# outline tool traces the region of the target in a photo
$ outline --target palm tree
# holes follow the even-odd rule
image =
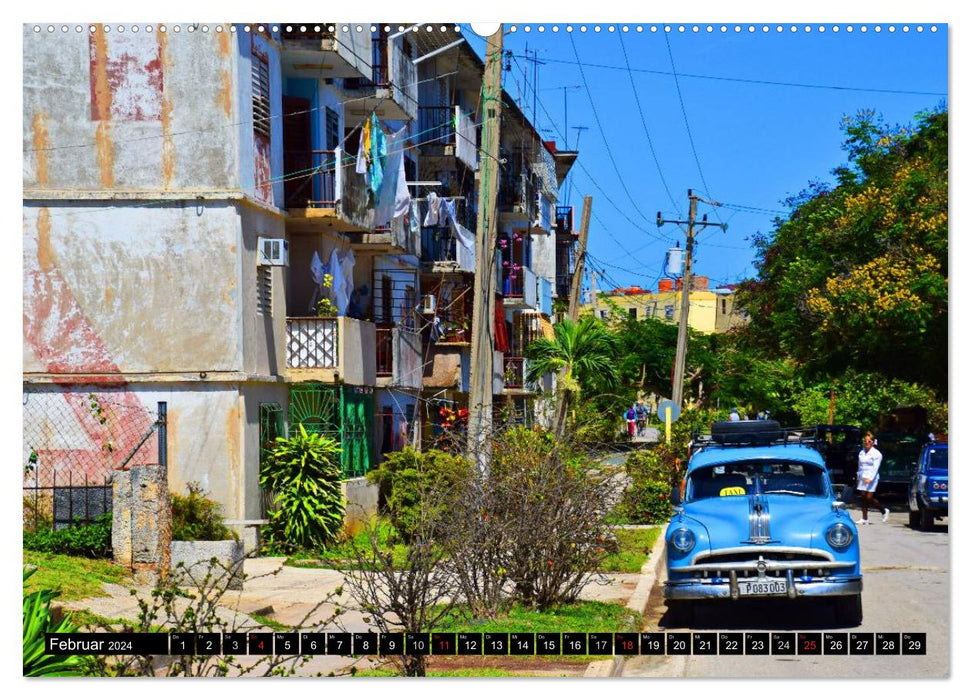
[[[566,415],[574,399],[574,395],[580,392],[582,386],[597,384],[606,388],[616,385],[620,379],[616,369],[617,359],[617,341],[607,328],[594,317],[586,316],[577,323],[565,318],[554,326],[554,340],[544,338],[534,341],[527,347],[525,355],[529,362],[526,378],[527,382],[534,383],[549,373],[559,373],[558,383],[561,390],[556,414],[555,433],[560,438],[565,430]]]

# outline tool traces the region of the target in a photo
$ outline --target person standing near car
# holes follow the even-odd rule
[[[860,493],[862,514],[861,519],[856,521],[857,524],[869,524],[868,517],[868,508],[874,508],[882,511],[882,521],[887,522],[890,511],[879,503],[874,495],[879,481],[879,470],[882,460],[882,455],[876,447],[873,432],[868,432],[864,435],[863,446],[858,456],[858,480],[857,489]]]

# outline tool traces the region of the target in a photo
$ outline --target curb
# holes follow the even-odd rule
[[[658,535],[651,548],[651,555],[641,569],[639,581],[626,605],[627,608],[641,615],[646,612],[649,598],[665,559],[665,551],[663,546],[664,536],[668,523],[661,523]],[[615,656],[611,660],[595,661],[590,663],[584,673],[584,677],[613,677],[621,674],[625,661],[625,656]]]

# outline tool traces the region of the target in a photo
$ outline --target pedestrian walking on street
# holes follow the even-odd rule
[[[627,409],[624,416],[627,423],[629,437],[633,438],[635,436],[636,422],[637,417],[635,408],[632,406]]]
[[[646,430],[647,416],[647,410],[642,402],[638,401],[635,407],[637,430],[638,436],[643,436]]]
[[[876,498],[875,493],[879,480],[879,470],[882,460],[882,454],[877,450],[872,432],[867,432],[864,436],[863,447],[858,456],[858,481],[857,488],[861,496],[862,518],[856,521],[857,524],[869,524],[868,517],[868,509],[872,508],[882,511],[882,521],[887,522],[890,513],[889,509],[882,506]]]

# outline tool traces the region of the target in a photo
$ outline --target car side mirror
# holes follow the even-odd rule
[[[680,487],[676,486],[672,488],[671,493],[670,499],[672,504],[679,507],[682,503]]]

